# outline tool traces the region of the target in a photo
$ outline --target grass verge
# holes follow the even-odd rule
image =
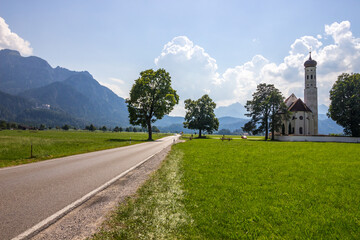
[[[360,144],[332,143],[290,142],[252,141],[246,140],[222,141],[215,139],[194,139],[185,143],[175,145],[164,165],[145,186],[139,190],[137,198],[129,200],[127,204],[122,204],[118,211],[110,221],[109,228],[102,232],[94,239],[255,239],[360,239]],[[167,168],[176,162],[176,167]]]
[[[138,191],[138,195],[133,198],[129,198],[128,201],[120,205],[115,213],[108,221],[103,229],[92,238],[94,239],[168,239],[185,238],[185,229],[191,221],[190,217],[186,213],[183,201],[183,191],[181,185],[182,172],[180,168],[183,152],[174,146],[172,152],[162,164],[162,166]]]
[[[93,132],[85,131],[59,131],[55,130],[41,131],[6,130],[4,131],[0,131],[0,167],[4,167],[11,166],[33,162],[60,157],[106,149],[120,147],[143,142],[147,140],[148,135],[145,133],[128,133],[123,132],[119,133],[111,132],[103,132],[97,131]],[[156,139],[166,136],[166,134],[153,134],[153,138]],[[31,145],[33,145],[33,156],[31,159]]]

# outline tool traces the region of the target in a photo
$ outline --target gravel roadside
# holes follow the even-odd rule
[[[151,158],[143,164],[126,175],[104,190],[100,192],[53,224],[30,239],[38,240],[49,239],[84,239],[93,235],[117,205],[128,197],[134,195],[139,187],[149,178],[150,174],[159,168],[161,163],[171,149],[171,145]]]

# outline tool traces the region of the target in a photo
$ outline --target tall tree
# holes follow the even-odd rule
[[[140,125],[143,127],[148,129],[148,140],[152,140],[152,128],[151,124],[155,122],[157,119],[161,119],[164,115],[169,114],[174,107],[179,101],[179,97],[171,86],[171,79],[170,74],[163,69],[159,69],[156,71],[150,69],[140,73],[140,77],[134,83],[130,92],[130,97],[126,101],[128,107],[130,123],[133,125]]]
[[[245,116],[251,117],[250,121],[243,126],[243,131],[250,132],[256,134],[264,132],[266,141],[268,138],[269,128],[272,133],[272,140],[274,140],[274,135],[275,131],[278,131],[281,126],[281,117],[289,118],[289,113],[286,106],[284,102],[284,98],[279,90],[271,84],[262,83],[258,85],[255,93],[253,93],[253,99],[247,102],[245,106],[248,112]]]
[[[185,100],[185,108],[187,111],[185,117],[184,127],[190,129],[199,129],[199,137],[201,137],[202,131],[206,131],[211,134],[214,130],[217,131],[219,126],[219,121],[215,116],[214,109],[216,108],[216,104],[212,100],[206,93],[201,98],[197,100],[193,100],[189,99]]]
[[[358,73],[346,74],[348,73],[344,73],[340,75],[330,91],[330,97],[331,103],[327,115],[334,120],[338,124],[344,127],[344,133],[356,137],[360,137],[360,74]]]

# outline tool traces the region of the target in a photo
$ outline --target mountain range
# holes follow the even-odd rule
[[[83,127],[90,124],[110,127],[121,126],[125,127],[129,125],[127,106],[124,99],[118,96],[108,88],[99,84],[88,71],[81,72],[73,71],[60,67],[53,68],[44,60],[36,56],[24,57],[17,51],[5,49],[0,51],[0,119],[31,125],[61,126],[67,124],[77,127]],[[249,119],[245,115],[246,109],[241,103],[235,103],[226,107],[222,106],[215,109],[215,113],[220,123],[219,129],[227,129],[234,131],[241,128]],[[164,118],[154,123],[162,132],[195,132],[183,127],[184,117],[163,116]],[[326,116],[327,109],[326,105],[319,105],[319,132],[323,134],[332,133],[342,133],[342,128]]]
[[[68,124],[79,127],[92,123],[98,125],[104,125],[112,127],[117,126],[129,126],[127,109],[126,104],[124,99],[118,96],[109,89],[101,85],[87,72],[78,72],[59,67],[53,68],[44,60],[35,56],[27,57],[22,57],[19,52],[12,50],[5,49],[0,51],[0,119],[35,125],[42,123],[48,124],[48,126]]]

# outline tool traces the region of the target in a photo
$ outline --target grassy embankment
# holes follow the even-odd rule
[[[95,239],[249,239],[257,238],[266,239],[270,238],[281,239],[358,239],[360,235],[360,149],[359,144],[331,143],[294,143],[245,140],[222,141],[213,139],[195,139],[184,143],[175,145],[161,169],[139,190],[136,198],[129,199],[127,203],[121,204],[102,231],[96,235]]]
[[[120,132],[122,133],[94,131],[96,132],[82,131],[63,131],[59,130],[39,131],[5,130],[7,131],[0,131],[0,167],[4,167],[39,161],[54,158],[77,154],[112,148],[130,145],[130,136],[131,138],[131,144],[145,142],[148,136],[147,133],[130,133]],[[157,139],[166,136],[166,134],[153,134],[153,139]],[[33,146],[33,158],[30,158],[31,154],[31,143]]]

